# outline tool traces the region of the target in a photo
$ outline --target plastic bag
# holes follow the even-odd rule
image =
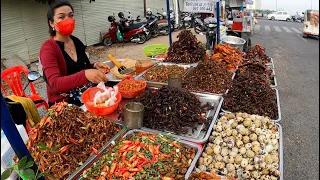
[[[119,29],[120,28],[118,28],[116,33],[118,41],[123,41],[123,37]]]
[[[118,87],[116,86],[112,87],[114,88],[109,87],[105,87],[104,83],[102,82],[101,82],[96,86],[100,89],[104,91],[102,92],[98,91],[95,95],[94,97],[93,104],[94,107],[106,107],[114,105],[117,100],[116,96],[118,93]]]

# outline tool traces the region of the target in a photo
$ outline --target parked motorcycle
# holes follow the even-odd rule
[[[207,28],[204,24],[203,19],[201,19],[199,15],[197,15],[195,16],[194,25],[194,31],[198,34],[205,32],[206,32]]]
[[[187,29],[192,28],[193,24],[194,18],[190,13],[186,12],[182,12],[180,17],[181,19],[181,21],[182,27]]]
[[[114,14],[113,16],[108,16],[108,20],[111,24],[110,29],[109,27],[109,32],[103,36],[102,40],[102,44],[106,46],[110,46],[114,43],[118,43],[131,42],[139,44],[144,44],[147,40],[147,36],[150,32],[145,28],[145,24],[142,23],[132,24],[124,28],[122,33],[120,33],[119,27],[120,23],[116,21]]]
[[[158,19],[158,21],[157,22],[160,35],[167,35],[169,34],[169,30],[168,21],[166,18],[166,12],[163,12],[162,14],[158,12],[158,9],[156,15]],[[174,29],[174,27],[171,23],[171,31],[175,30]]]

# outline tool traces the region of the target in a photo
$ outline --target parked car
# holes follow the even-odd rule
[[[267,18],[270,20],[277,20],[290,21],[291,19],[291,17],[289,13],[284,11],[280,11],[270,14],[269,13]]]

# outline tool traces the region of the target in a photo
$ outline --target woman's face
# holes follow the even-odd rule
[[[54,17],[53,18],[54,22],[51,22],[50,20],[50,25],[51,27],[56,29],[55,24],[60,22],[67,18],[71,18],[72,19],[74,18],[74,14],[71,8],[72,7],[66,6],[62,6],[60,7],[55,9],[54,13]]]

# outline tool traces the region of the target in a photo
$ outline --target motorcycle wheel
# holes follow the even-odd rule
[[[194,28],[194,30],[198,35],[201,31],[201,26],[200,25],[196,25]]]
[[[106,38],[105,40],[104,38],[102,44],[105,46],[111,46],[112,44],[113,43],[111,38]]]
[[[187,22],[184,22],[184,26],[186,29],[190,29],[191,28],[191,24],[188,20]]]
[[[140,41],[136,43],[139,44],[143,44],[147,41],[147,37],[146,34],[138,34],[136,35],[140,40]]]
[[[159,36],[160,31],[158,30],[160,29],[155,29],[152,33],[152,37],[154,38],[158,36]]]
[[[167,27],[163,27],[159,30],[162,31],[166,32],[164,33],[162,33],[160,34],[166,36],[169,35],[169,28]]]

